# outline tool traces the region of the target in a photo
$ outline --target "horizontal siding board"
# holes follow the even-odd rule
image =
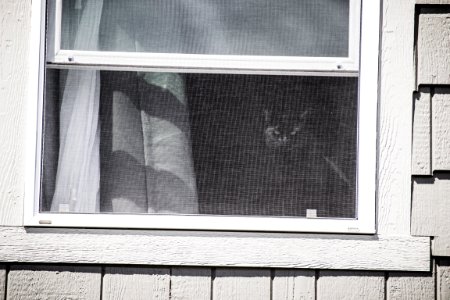
[[[311,300],[315,299],[315,271],[295,270],[282,270],[278,269],[274,271],[274,276],[272,284],[272,300]]]
[[[435,280],[433,274],[411,273],[389,273],[386,289],[387,296],[386,300],[435,300]]]
[[[432,100],[432,128],[433,170],[437,171],[438,170],[450,171],[450,88],[436,88]],[[450,13],[448,17],[450,21]]]
[[[241,269],[237,268],[233,269],[229,268],[220,268],[215,271],[215,276],[213,282],[213,300],[270,300],[271,296],[271,272],[267,269]]]
[[[431,97],[430,88],[425,88],[416,96],[415,101],[413,118],[413,142],[412,165],[412,175],[432,175],[431,166]]]
[[[171,275],[171,300],[211,300],[211,268],[187,268],[173,267]]]
[[[20,299],[24,300],[47,299],[79,299],[100,300],[101,278],[101,267],[71,266],[36,266],[30,265],[28,266],[11,266],[8,276],[7,293],[7,299],[14,300]]]
[[[323,300],[332,299],[358,300],[361,299],[375,300],[377,299],[381,300],[385,299],[385,293],[384,289],[385,285],[385,278],[383,272],[358,272],[336,271],[320,271],[317,283],[317,299]]]
[[[442,173],[432,177],[417,177],[413,178],[412,218],[411,229],[413,235],[424,236],[434,236],[447,235],[450,230],[450,207],[449,203],[450,187],[450,173]]]
[[[438,263],[436,267],[437,269],[436,279],[437,283],[436,289],[437,293],[437,300],[446,300],[450,299],[450,260],[446,261],[442,261]]]
[[[429,270],[430,260],[429,252],[431,239],[424,237],[394,236],[352,236],[301,234],[227,232],[152,231],[124,230],[35,228],[27,230],[16,227],[0,227],[0,261],[12,262],[121,264],[195,266],[258,267],[289,268],[310,268],[377,270],[396,270],[425,271]]]
[[[170,268],[138,268],[116,267],[106,267],[103,278],[103,284],[102,299],[108,300],[131,299],[129,300],[150,299],[169,299],[170,291]]]
[[[417,51],[418,55],[417,62],[417,72],[418,84],[450,84],[450,51],[447,50],[450,49],[450,13],[446,12],[447,13],[423,13],[419,15],[419,22],[417,46]]]

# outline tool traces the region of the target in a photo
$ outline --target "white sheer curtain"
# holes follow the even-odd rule
[[[144,155],[141,167],[146,170],[146,187],[134,191],[145,195],[134,196],[130,198],[147,198],[147,207],[145,211],[151,213],[198,213],[198,204],[194,172],[190,145],[188,111],[184,91],[184,80],[180,75],[164,73],[145,73],[141,75],[146,83],[164,90],[173,95],[182,106],[185,112],[176,112],[180,117],[176,121],[176,125],[168,119],[161,118],[161,116],[171,116],[171,105],[161,102],[167,100],[151,94],[136,101],[147,101],[144,106],[152,106],[159,114],[154,116],[142,108],[139,128],[135,134],[143,136],[142,145],[128,145],[123,148],[112,150],[121,151],[135,147],[142,147]],[[110,196],[114,199],[100,199],[100,122],[99,113],[100,101],[111,104],[113,99],[100,99],[100,72],[88,70],[69,70],[63,92],[60,119],[60,148],[55,190],[50,211],[64,211],[89,213],[99,212],[101,200],[112,202],[111,212],[126,212],[135,199],[126,199],[122,196]],[[102,15],[105,8],[102,0],[87,0],[81,8],[79,4],[77,9],[82,9],[81,17],[77,26],[74,49],[98,50],[102,48],[100,44]],[[104,28],[109,31],[115,31],[116,35],[107,34],[110,42],[128,40],[135,46],[140,43],[125,32],[111,28]],[[112,189],[116,189],[115,194],[122,194],[117,189],[129,189],[130,185],[120,176],[121,170],[115,170],[107,176],[118,176],[109,182],[120,182],[120,185],[108,185]],[[128,116],[119,114],[119,119],[114,128],[127,121]]]
[[[100,76],[99,71],[91,70],[69,70],[63,94],[60,117],[60,147],[55,190],[50,211],[95,212],[99,211],[99,192],[100,172],[99,149],[99,125],[98,118],[100,95]],[[75,49],[98,49],[99,29],[103,4],[103,0],[88,0],[82,15],[75,40]]]

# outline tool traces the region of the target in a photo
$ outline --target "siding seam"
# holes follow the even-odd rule
[[[433,145],[433,100],[435,92],[435,90],[434,86],[430,86],[430,95],[429,112],[430,116],[429,120],[430,124],[430,130],[429,134],[430,138],[429,145],[430,149],[429,154],[430,152],[430,158],[431,175],[434,176],[434,155],[433,150],[434,152]]]
[[[389,278],[389,272],[384,272],[384,300],[387,300],[387,296],[388,292],[387,285]]]
[[[8,280],[10,269],[10,265],[8,264],[9,265],[5,265],[5,275],[4,292],[4,300],[7,300],[8,292],[7,294],[8,284]]]
[[[440,260],[433,260],[432,263],[432,275],[434,278],[434,298],[435,300],[440,299],[440,294],[438,297],[438,280],[440,280],[440,278],[438,278],[437,265],[439,261]],[[431,248],[430,249],[431,251]],[[431,256],[431,253],[430,254]]]
[[[275,276],[275,269],[271,268],[270,271],[270,293],[269,291],[270,295],[270,300],[273,300],[273,283]]]
[[[105,272],[105,266],[103,266],[105,265],[101,266],[101,272],[100,289],[100,300],[103,300],[103,283]]]
[[[318,269],[315,270],[314,283],[314,299],[317,300],[318,298],[318,291],[317,286],[318,288],[318,282],[320,274]]]
[[[210,291],[211,289],[210,295],[210,299],[213,300],[214,298],[214,283],[216,275],[216,268],[211,268],[211,278],[210,285],[211,283]]]
[[[169,270],[169,299],[172,299],[172,281],[173,267],[170,267]]]

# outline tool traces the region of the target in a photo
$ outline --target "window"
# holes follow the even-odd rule
[[[375,228],[376,121],[378,56],[378,20],[372,20],[368,13],[378,8],[374,1],[344,0],[271,1],[267,0],[192,0],[144,1],[50,0],[47,9],[47,35],[42,37],[46,52],[41,71],[40,122],[35,203],[27,207],[27,225],[162,228],[233,230],[373,233]]]

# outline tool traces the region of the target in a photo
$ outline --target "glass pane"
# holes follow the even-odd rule
[[[349,0],[170,0],[131,0],[127,1],[117,0],[104,1],[100,0],[64,0],[63,4],[62,23],[62,49],[144,52],[163,53],[242,55],[293,56],[322,57],[347,57],[349,40]]]
[[[45,109],[41,210],[58,212],[153,213],[272,216],[305,216],[307,209],[315,210],[318,217],[354,218],[356,205],[356,174],[357,98],[358,78],[282,76],[204,74],[144,73],[111,71],[47,70]]]

